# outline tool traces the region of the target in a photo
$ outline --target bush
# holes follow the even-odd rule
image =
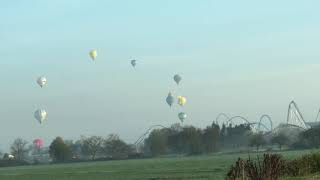
[[[245,161],[239,158],[235,164],[236,165],[232,165],[230,170],[227,175],[227,179],[232,180],[236,180],[238,178],[247,176],[246,175],[244,169],[244,167]]]
[[[286,175],[291,176],[297,176],[302,173],[298,172],[300,171],[299,164],[299,160],[295,159],[286,163]]]
[[[253,180],[275,180],[282,176],[302,176],[320,172],[320,153],[315,153],[313,154],[308,154],[296,159],[285,161],[280,155],[274,154],[264,154],[262,162],[258,156],[258,160],[254,161],[249,158],[247,161],[245,161],[239,158],[235,165],[232,165],[230,170],[227,175],[228,180],[246,179]]]
[[[235,165],[231,167],[230,171],[227,175],[227,179],[231,180],[235,180],[239,178],[253,180],[276,180],[285,173],[285,162],[281,156],[276,154],[264,154],[262,162],[258,156],[258,160],[256,161],[251,160],[250,158],[246,161],[244,161],[239,158]]]
[[[315,173],[320,171],[320,153],[315,153],[313,154],[305,155],[300,158],[292,160],[287,162],[286,167],[286,174],[289,176],[301,176],[310,174]]]
[[[25,161],[21,160],[0,160],[0,167],[7,167],[20,166],[29,165],[29,163]]]

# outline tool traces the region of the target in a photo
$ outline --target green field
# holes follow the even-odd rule
[[[247,158],[248,153],[222,154],[217,153],[217,154],[203,156],[183,157],[160,158],[137,160],[109,161],[103,162],[81,163],[54,165],[27,166],[10,168],[0,168],[0,180],[113,180],[138,179],[136,180],[151,179],[200,179],[213,179],[215,180],[224,179],[226,173],[230,166],[238,157]],[[287,158],[293,158],[312,151],[288,151],[280,153]],[[254,157],[258,154],[250,154],[250,156]]]

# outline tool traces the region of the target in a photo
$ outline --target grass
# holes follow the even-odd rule
[[[320,174],[314,174],[316,175],[311,175],[303,177],[289,177],[283,178],[280,180],[319,180],[320,178]]]
[[[170,179],[191,180],[212,179],[217,180],[224,179],[226,174],[229,169],[230,165],[236,161],[238,157],[244,158],[248,158],[248,154],[244,153],[232,153],[227,154],[217,153],[218,154],[200,156],[186,157],[157,158],[151,159],[114,161],[64,164],[31,166],[26,166],[6,168],[0,168],[0,180],[122,180],[133,179],[140,180],[147,179],[151,180]],[[293,158],[311,152],[309,151],[288,151],[284,152],[280,152],[287,158]],[[295,179],[285,178],[285,180],[299,180]],[[258,154],[250,154],[250,156],[254,157]]]

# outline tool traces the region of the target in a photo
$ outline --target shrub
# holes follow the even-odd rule
[[[29,163],[25,161],[21,160],[0,160],[0,167],[7,167],[20,166],[29,165]]]
[[[286,164],[286,175],[291,176],[297,176],[302,173],[298,172],[300,171],[299,164],[299,160],[295,159],[291,161],[288,161]]]
[[[230,170],[227,175],[227,179],[231,180],[235,180],[239,177],[244,177],[245,175],[244,166],[245,162],[241,159],[240,158],[236,161],[235,165],[232,165]]]
[[[274,154],[264,154],[262,162],[259,158],[255,161],[251,160],[250,158],[246,161],[242,160],[239,158],[235,165],[232,165],[230,170],[227,175],[227,179],[232,180],[242,179],[257,180],[275,180],[284,175],[289,176],[302,176],[320,172],[320,153],[315,153],[309,154],[296,159],[290,160],[285,161],[280,155]]]
[[[301,176],[310,174],[315,173],[320,171],[320,153],[313,153],[315,154],[311,154],[305,155],[297,159],[292,160],[287,162],[286,165],[286,174],[289,176]]]
[[[250,158],[246,161],[244,161],[239,158],[235,165],[231,167],[230,171],[227,175],[227,179],[231,180],[235,180],[239,178],[245,179],[246,178],[250,180],[276,180],[282,175],[285,173],[285,162],[281,156],[276,154],[264,154],[263,156],[263,160],[261,161],[258,156],[257,161],[251,160]]]

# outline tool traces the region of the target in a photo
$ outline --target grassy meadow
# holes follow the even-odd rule
[[[206,179],[223,180],[230,166],[236,161],[238,157],[244,158],[248,158],[249,154],[247,153],[215,153],[217,154],[199,156],[185,157],[168,157],[148,159],[115,161],[95,162],[64,164],[47,165],[27,166],[4,168],[0,168],[0,180],[121,180],[134,179],[139,180],[148,179],[152,180],[163,179],[190,179],[195,180]],[[285,158],[293,158],[311,152],[313,152],[312,151],[304,151],[290,151],[280,152]],[[284,178],[287,180],[297,180],[300,178]],[[250,157],[256,157],[257,153],[251,153]]]

